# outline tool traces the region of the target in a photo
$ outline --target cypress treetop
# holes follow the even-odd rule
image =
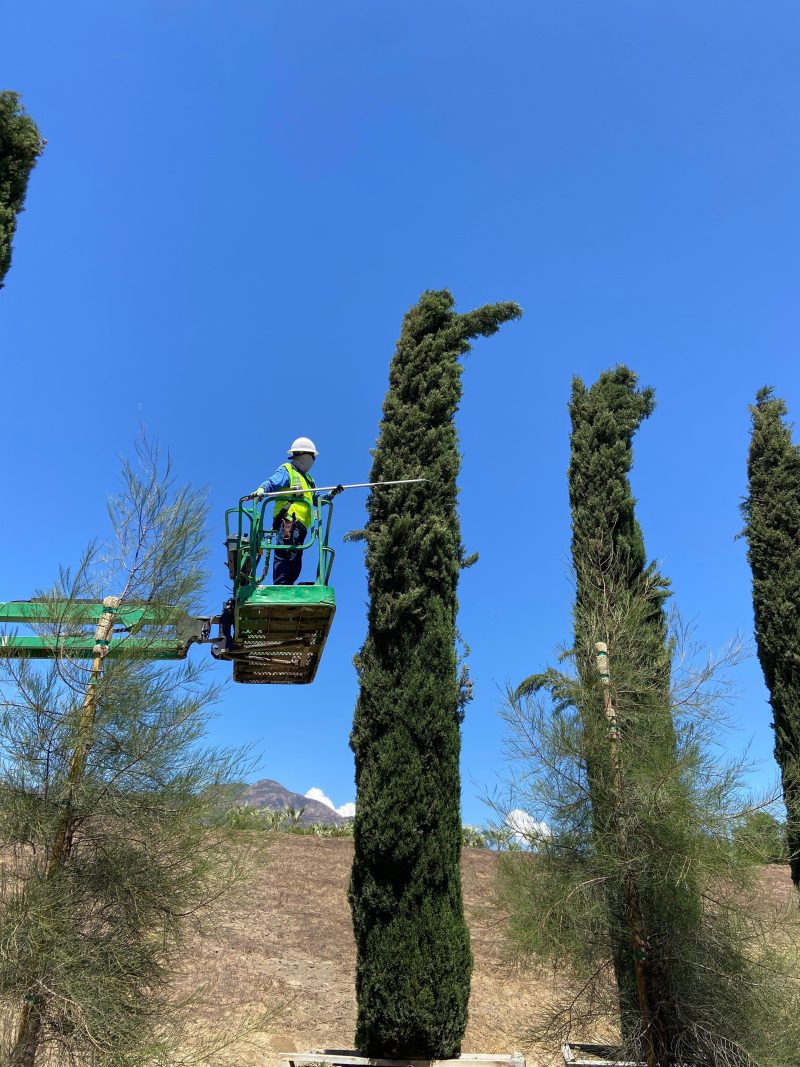
[[[625,605],[633,593],[649,607],[641,621],[639,640],[643,642],[643,663],[649,664],[647,676],[640,679],[638,701],[661,703],[662,732],[668,740],[674,739],[668,702],[669,652],[666,642],[667,624],[664,607],[670,585],[653,564],[648,564],[642,530],[635,516],[635,502],[628,477],[633,463],[632,439],[642,422],[652,414],[655,404],[653,389],[639,389],[636,373],[622,365],[603,373],[589,389],[577,377],[573,382],[570,411],[572,425],[569,494],[572,517],[572,554],[577,586],[575,617],[576,649],[587,679],[595,675],[594,642],[612,637],[599,632],[596,624],[600,618],[612,619],[616,609],[615,600]]]
[[[599,559],[613,548],[613,560],[630,575],[639,574],[645,569],[646,556],[642,532],[634,514],[634,502],[628,478],[633,462],[632,438],[642,422],[652,414],[655,406],[653,389],[637,389],[637,376],[623,365],[605,373],[589,388],[578,378],[573,379],[570,412],[572,425],[569,491],[573,523],[573,553],[588,554]]]

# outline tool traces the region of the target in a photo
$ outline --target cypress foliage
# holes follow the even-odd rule
[[[664,606],[668,584],[647,561],[643,536],[634,512],[634,501],[628,477],[632,464],[632,436],[654,409],[653,390],[638,390],[636,375],[621,366],[603,374],[589,390],[580,380],[574,380],[570,408],[572,426],[569,492],[572,517],[572,552],[577,583],[574,619],[577,666],[584,692],[582,714],[587,734],[595,740],[588,748],[588,774],[593,818],[601,850],[611,849],[610,861],[626,855],[634,864],[628,877],[609,882],[607,899],[623,1032],[646,1031],[658,1063],[666,1062],[679,1040],[674,1028],[682,1013],[673,1001],[668,959],[664,951],[678,931],[662,928],[667,914],[675,920],[683,907],[689,909],[680,926],[698,909],[689,886],[674,889],[684,900],[667,902],[668,882],[659,883],[657,868],[663,857],[647,838],[635,811],[619,812],[628,805],[613,781],[602,692],[598,692],[595,641],[608,642],[614,671],[626,670],[625,693],[614,692],[619,726],[619,756],[623,769],[623,791],[633,797],[649,769],[668,760],[676,745],[669,698],[670,659]],[[634,594],[640,607],[623,656],[612,621],[621,617]],[[636,955],[647,952],[643,977],[647,995],[637,990]],[[635,870],[645,855],[649,870]]]
[[[787,810],[787,835],[793,883],[800,889],[800,448],[792,443],[790,426],[784,421],[788,411],[783,400],[773,396],[770,388],[761,389],[752,408],[752,434],[748,460],[748,494],[742,508],[746,523],[745,532],[753,581],[753,601],[758,655],[770,697],[775,738],[775,757],[780,767],[784,799]]]
[[[3,287],[5,276],[10,266],[13,236],[15,232],[17,215],[23,208],[30,172],[42,151],[43,143],[35,123],[23,110],[18,93],[3,90],[0,94],[0,288]]]
[[[390,370],[390,382],[370,477],[374,481],[426,476],[428,484],[373,492],[368,501],[368,523],[359,536],[366,540],[369,599],[367,640],[356,660],[361,685],[351,738],[356,770],[355,856],[349,893],[357,948],[357,1047],[367,1055],[437,1058],[457,1055],[466,1026],[472,959],[462,905],[459,863],[461,839],[459,758],[460,729],[469,686],[456,654],[457,581],[464,558],[457,511],[457,478],[460,462],[454,418],[461,395],[461,357],[469,351],[471,337],[493,335],[502,323],[521,315],[515,303],[489,305],[462,315],[453,310],[454,300],[448,291],[427,291],[406,315]]]

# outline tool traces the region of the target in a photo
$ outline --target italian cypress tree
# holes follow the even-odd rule
[[[17,215],[23,208],[30,173],[42,149],[43,143],[35,123],[24,111],[17,93],[3,90],[0,94],[0,288],[2,288],[5,276],[10,266],[13,236],[15,232]]]
[[[749,563],[752,569],[755,628],[758,655],[770,697],[775,739],[775,757],[780,767],[784,799],[787,810],[787,835],[793,883],[800,889],[800,448],[792,443],[790,426],[784,421],[788,411],[783,400],[772,395],[772,390],[766,387],[758,392],[755,406],[751,406],[752,434],[748,459],[748,495],[743,504]]]
[[[795,923],[773,929],[750,886],[748,852],[731,839],[731,829],[742,819],[742,764],[719,760],[717,724],[727,687],[717,672],[738,660],[735,646],[716,661],[696,653],[680,627],[670,627],[664,610],[669,586],[647,557],[629,481],[633,434],[653,410],[653,392],[638,389],[636,375],[618,366],[589,387],[575,380],[570,405],[572,427],[569,487],[572,516],[572,554],[576,591],[571,670],[553,669],[527,679],[511,697],[503,715],[510,729],[507,753],[524,768],[512,786],[512,801],[550,831],[532,838],[533,852],[508,853],[499,859],[500,889],[512,945],[524,959],[553,961],[565,982],[564,991],[543,1002],[533,1033],[549,1039],[612,1020],[620,1025],[624,1060],[643,1060],[651,1067],[690,1063],[704,1066],[796,1063],[798,1002],[792,945]]]
[[[457,478],[460,462],[454,418],[462,392],[460,358],[468,352],[472,337],[493,335],[502,323],[521,315],[515,303],[500,303],[459,315],[449,291],[427,291],[406,315],[390,370],[390,381],[370,477],[374,481],[426,476],[427,484],[372,492],[368,501],[368,523],[359,536],[366,540],[369,599],[368,637],[356,661],[361,685],[351,738],[356,770],[355,854],[349,893],[357,948],[357,1047],[367,1055],[447,1057],[457,1054],[466,1026],[472,959],[462,905],[460,873],[460,728],[468,687],[456,653],[457,581],[464,558],[457,511]]]
[[[587,735],[594,738],[587,751],[587,767],[599,850],[610,852],[609,860],[628,859],[630,871],[607,885],[607,901],[623,1032],[641,1034],[654,1062],[666,1064],[678,1045],[681,1010],[675,1002],[669,949],[679,931],[685,935],[698,904],[689,879],[682,887],[660,867],[665,857],[652,835],[659,828],[643,823],[635,809],[637,797],[646,791],[649,772],[669,761],[676,745],[669,695],[670,662],[664,606],[668,584],[647,561],[642,532],[634,514],[634,501],[628,477],[632,464],[632,436],[654,407],[653,390],[638,390],[635,373],[622,366],[603,374],[591,388],[574,380],[570,408],[572,426],[569,492],[572,517],[572,553],[576,578],[575,651],[583,690],[582,713]],[[614,694],[618,738],[609,735],[603,695],[598,689],[595,643],[608,643],[618,682],[625,678]],[[637,616],[628,627],[626,650],[621,649],[616,626],[635,595]],[[667,900],[670,888],[677,899]]]

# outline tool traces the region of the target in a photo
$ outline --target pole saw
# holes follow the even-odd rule
[[[338,489],[345,490],[359,488],[372,488],[422,483],[427,482],[426,478],[400,480],[365,483],[357,483],[340,486],[314,487],[313,489],[285,489],[270,493],[252,493],[240,498],[240,503],[255,499],[268,499],[308,493],[320,493],[332,491]]]

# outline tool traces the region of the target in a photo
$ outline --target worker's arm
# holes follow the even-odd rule
[[[263,490],[264,494],[277,492],[290,487],[291,481],[289,474],[284,466],[280,466],[269,479],[261,484],[255,492],[261,495],[258,490]]]

